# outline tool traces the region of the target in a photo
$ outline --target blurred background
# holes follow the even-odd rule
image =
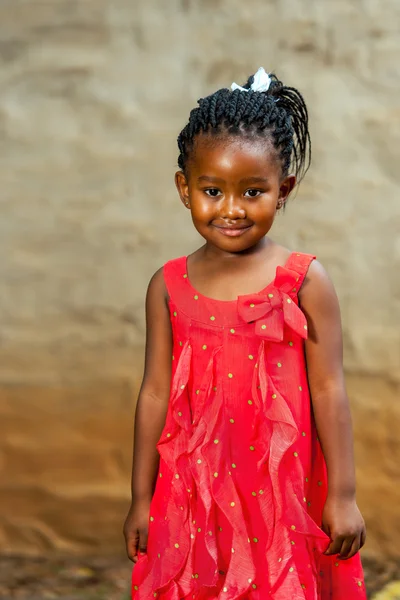
[[[149,277],[168,259],[192,252],[201,242],[177,196],[173,181],[177,163],[176,139],[197,99],[235,81],[241,85],[260,65],[303,93],[309,108],[313,146],[313,166],[286,212],[276,222],[274,238],[291,248],[316,254],[335,282],[342,308],[347,383],[354,417],[359,503],[367,522],[369,538],[363,553],[371,599],[400,598],[400,402],[400,218],[398,181],[400,134],[400,5],[397,0],[341,0],[318,2],[311,0],[92,0],[0,0],[0,176],[1,182],[0,259],[0,598],[127,598],[131,563],[126,560],[121,528],[128,509],[134,406],[142,372],[144,333],[144,297]]]

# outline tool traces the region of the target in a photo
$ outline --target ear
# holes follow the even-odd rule
[[[175,184],[177,188],[180,198],[185,207],[190,208],[189,186],[185,175],[182,170],[175,173]]]
[[[290,194],[295,186],[296,182],[296,177],[294,174],[290,174],[281,181],[279,192],[278,200],[278,204],[282,207],[284,206]]]

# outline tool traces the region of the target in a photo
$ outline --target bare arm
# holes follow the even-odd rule
[[[143,380],[136,407],[134,437],[134,454],[132,474],[132,499],[151,498],[153,494],[159,461],[159,456],[156,446],[165,423],[170,387],[172,344],[172,335],[163,273],[161,268],[153,277],[149,285],[146,300],[146,337],[145,368]]]
[[[159,462],[159,454],[156,446],[165,423],[170,389],[172,350],[172,334],[167,299],[167,295],[162,268],[155,273],[149,285],[146,300],[146,344],[144,376],[137,403],[135,415],[133,463],[131,484],[132,502],[124,527],[128,556],[136,563],[138,549],[144,554],[147,546],[149,506],[153,495]]]
[[[343,368],[342,331],[339,304],[334,288],[323,267],[316,261],[312,263],[300,294],[300,304],[307,318],[309,335],[305,345],[308,377],[314,414],[318,433],[328,470],[328,497],[324,513],[324,526],[333,541],[330,547],[330,553],[341,553],[342,558],[348,558],[356,553],[365,541],[365,527],[355,502],[355,478],[352,425],[349,403],[345,387]]]

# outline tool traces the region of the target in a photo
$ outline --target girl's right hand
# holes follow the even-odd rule
[[[150,501],[137,501],[132,503],[125,521],[123,529],[126,545],[126,549],[129,559],[135,563],[139,560],[138,551],[142,554],[146,554],[147,550],[148,529],[148,525],[150,510]]]

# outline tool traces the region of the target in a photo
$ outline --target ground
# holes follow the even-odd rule
[[[64,557],[48,558],[6,557],[0,558],[0,599],[5,600],[17,599],[26,600],[45,600],[55,598],[65,600],[129,600],[129,587],[131,571],[131,563],[126,559],[119,557],[108,557],[78,558]],[[400,563],[395,563],[363,558],[368,593],[371,600],[400,600],[400,586],[392,583],[400,581]]]

